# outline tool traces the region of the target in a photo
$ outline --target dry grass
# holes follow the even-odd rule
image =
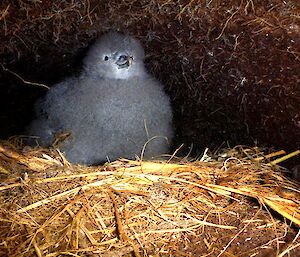
[[[0,147],[0,163],[2,176],[0,215],[1,226],[0,239],[1,254],[11,256],[132,256],[198,256],[208,254],[212,256],[227,256],[231,253],[237,256],[263,255],[270,251],[284,256],[288,252],[292,254],[299,250],[299,239],[291,226],[300,226],[300,198],[299,185],[286,179],[281,172],[256,160],[262,158],[262,153],[251,149],[239,148],[228,151],[219,161],[211,160],[204,156],[206,160],[189,162],[183,161],[156,162],[121,160],[101,166],[91,167],[78,166],[69,164],[59,152],[42,149],[38,150],[28,148],[21,151],[6,143]],[[238,152],[241,150],[253,159],[245,158]],[[279,220],[275,212],[283,217]],[[240,246],[245,243],[247,247]]]

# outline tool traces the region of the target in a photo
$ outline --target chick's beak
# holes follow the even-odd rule
[[[116,64],[117,64],[119,69],[126,68],[127,68],[132,64],[133,58],[132,56],[126,55],[120,55],[117,61],[116,60]]]

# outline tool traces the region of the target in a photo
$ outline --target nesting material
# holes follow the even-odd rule
[[[273,167],[262,162],[266,157],[259,151],[240,148],[244,156],[236,149],[231,150],[217,160],[213,160],[205,156],[200,160],[191,162],[176,159],[166,162],[153,162],[133,161],[123,159],[103,166],[89,167],[72,165],[58,152],[54,150],[24,148],[20,151],[6,142],[0,145],[1,186],[0,191],[0,256],[169,256],[249,256],[284,255],[296,256],[300,246],[299,234],[295,231],[300,225],[300,198],[299,185],[287,180],[277,166]]]

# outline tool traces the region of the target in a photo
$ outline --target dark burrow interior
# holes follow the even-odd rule
[[[297,1],[253,1],[242,3],[238,1],[215,1],[209,4],[205,1],[183,2],[179,4],[175,1],[162,4],[158,1],[114,1],[108,3],[104,1],[58,2],[46,1],[42,3],[25,1],[4,1],[0,4],[2,15],[0,19],[1,26],[0,45],[0,136],[3,140],[16,135],[22,135],[24,129],[34,117],[33,108],[35,100],[44,95],[47,91],[41,84],[50,86],[70,75],[80,71],[82,60],[89,46],[98,35],[110,30],[117,30],[137,37],[142,43],[147,54],[145,62],[148,70],[164,84],[166,92],[171,96],[176,134],[173,145],[173,150],[184,144],[182,151],[178,154],[185,155],[191,151],[191,156],[198,157],[206,147],[213,152],[221,148],[242,145],[265,147],[266,152],[282,149],[289,153],[300,148],[300,23],[299,16],[300,6]],[[283,163],[286,167],[291,168],[299,164],[299,157]]]

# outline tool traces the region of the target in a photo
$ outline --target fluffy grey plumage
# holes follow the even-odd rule
[[[161,84],[147,73],[144,66],[144,52],[139,42],[134,38],[115,32],[111,32],[101,37],[90,49],[85,59],[82,74],[78,77],[71,77],[62,82],[55,85],[49,90],[45,98],[36,104],[37,119],[32,122],[28,130],[29,135],[39,136],[39,143],[44,146],[50,146],[56,134],[66,131],[70,131],[72,136],[63,143],[60,149],[64,152],[69,160],[74,163],[93,164],[108,160],[114,160],[120,157],[132,158],[136,155],[140,155],[143,147],[148,140],[151,140],[146,146],[145,157],[149,158],[168,152],[169,142],[165,138],[171,139],[173,135],[172,122],[172,113],[169,98],[164,92]]]

